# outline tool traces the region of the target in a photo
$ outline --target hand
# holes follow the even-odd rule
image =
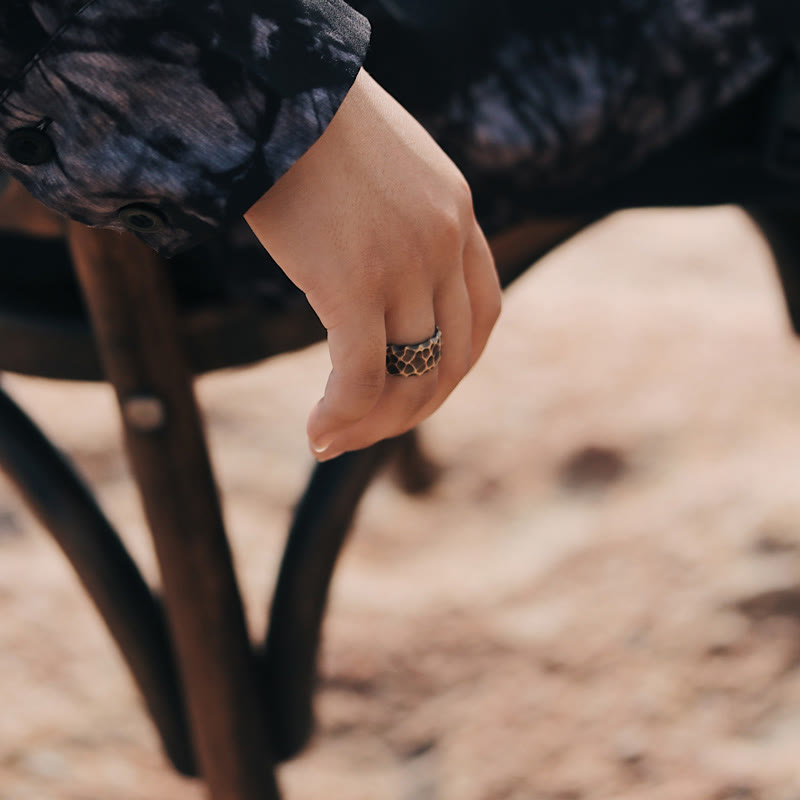
[[[326,460],[409,430],[439,407],[481,354],[500,311],[501,295],[492,253],[474,215],[470,190],[464,176],[419,123],[362,69],[323,135],[244,216],[252,229],[289,278],[302,290],[327,330],[332,368],[323,397],[309,416],[307,431],[315,458]],[[437,324],[443,335],[442,359],[436,369],[416,377],[388,376],[385,371],[385,343],[412,344],[429,339]]]

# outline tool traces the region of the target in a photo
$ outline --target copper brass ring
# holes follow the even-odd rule
[[[418,344],[407,345],[387,344],[386,353],[386,371],[391,375],[396,375],[406,377],[421,375],[435,368],[441,359],[442,349],[442,332],[436,327],[433,335],[428,339]]]

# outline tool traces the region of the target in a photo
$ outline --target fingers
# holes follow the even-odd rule
[[[410,421],[421,406],[430,400],[436,390],[437,381],[436,368],[423,375],[409,378],[397,376],[388,376],[386,388],[379,401],[370,413],[358,423],[340,432],[325,451],[316,454],[317,458],[322,461],[331,459],[344,452],[362,449],[371,445],[378,441],[398,435],[412,426]]]
[[[382,309],[375,308],[328,330],[328,342],[332,367],[323,397],[312,412],[308,421],[307,432],[314,452],[321,452],[332,440],[337,432],[367,415],[380,399],[386,381],[385,364],[385,327]]]
[[[464,257],[464,278],[470,298],[472,313],[472,365],[479,359],[487,343],[492,330],[500,315],[502,304],[502,291],[493,255],[487,240],[481,228],[476,224],[465,246]]]
[[[463,247],[463,263],[450,266],[437,286],[429,287],[418,277],[409,276],[383,312],[376,311],[366,320],[358,319],[329,331],[329,344],[333,367],[324,396],[310,417],[308,431],[315,457],[322,461],[331,459],[344,452],[364,448],[382,439],[398,435],[417,425],[440,406],[470,369],[483,350],[499,314],[501,293],[493,257],[480,227],[475,224]],[[438,367],[421,376],[407,377],[387,375],[385,371],[386,340],[397,344],[421,342],[431,336],[437,324],[442,332],[442,357]]]
[[[379,401],[365,418],[339,433],[324,453],[316,456],[322,460],[327,460],[346,451],[361,449],[382,439],[398,435],[413,427],[425,408],[441,403],[468,369],[471,360],[472,336],[471,314],[468,294],[460,270],[456,270],[453,277],[436,292],[434,302],[427,298],[427,312],[417,311],[416,316],[396,312],[391,316],[404,319],[407,326],[410,319],[428,319],[425,327],[416,326],[416,330],[426,330],[425,334],[409,334],[402,341],[411,342],[423,341],[432,334],[436,325],[443,331],[442,356],[438,367],[420,376],[406,377],[388,375],[383,393]],[[387,324],[387,330],[397,329]]]
[[[445,320],[443,331],[443,348],[448,349],[451,325],[454,333],[454,346],[457,351],[445,365],[443,360],[438,389],[434,397],[417,414],[409,427],[416,426],[438,409],[479,358],[485,347],[492,329],[499,315],[501,306],[501,290],[493,256],[485,236],[477,224],[464,246],[462,279],[448,287],[437,298],[437,319]],[[445,339],[444,330],[449,332]]]
[[[408,420],[408,429],[414,427],[436,410],[445,400],[469,370],[473,362],[472,355],[473,325],[470,298],[462,272],[460,272],[440,287],[435,296],[434,301],[438,323],[442,333],[442,358],[440,362],[437,390],[427,403],[419,409],[412,419]]]
[[[362,326],[359,319],[356,325],[348,327],[349,333],[330,331],[329,338],[333,368],[324,397],[311,416],[308,427],[312,450],[321,461],[348,450],[359,449],[396,433],[432,396],[436,390],[437,369],[411,381],[386,374],[386,330],[390,341],[397,343],[413,343],[424,341],[432,334],[436,324],[428,287],[411,280],[399,303],[394,306],[378,324],[374,320],[372,328],[381,335],[372,337],[368,346],[363,343],[358,354],[344,352],[348,341],[358,340]],[[362,392],[358,398],[352,397],[353,390],[360,387]]]

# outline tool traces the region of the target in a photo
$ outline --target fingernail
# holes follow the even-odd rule
[[[333,441],[334,436],[329,436],[325,437],[322,437],[316,441],[311,443],[311,448],[315,454],[321,454],[325,452],[330,446]]]

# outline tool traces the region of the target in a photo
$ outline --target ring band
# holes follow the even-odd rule
[[[386,351],[386,371],[391,375],[396,375],[407,377],[421,375],[435,368],[441,359],[442,349],[442,332],[436,327],[433,335],[428,339],[416,345],[405,345],[387,344]]]

